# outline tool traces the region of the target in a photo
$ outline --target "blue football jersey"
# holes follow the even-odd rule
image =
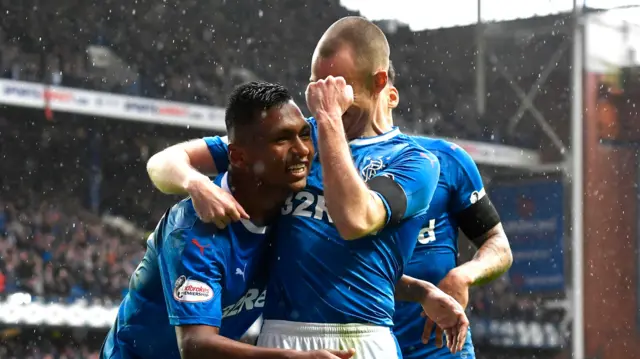
[[[410,276],[428,281],[437,285],[457,263],[459,225],[456,220],[456,214],[470,206],[484,196],[485,192],[480,174],[477,167],[467,152],[458,146],[448,141],[415,136],[414,140],[437,157],[440,164],[440,174],[437,188],[429,207],[420,234],[417,238],[415,251],[404,273]],[[439,349],[435,347],[434,336],[426,346],[421,343],[421,335],[424,325],[424,319],[420,317],[422,309],[417,303],[397,302],[394,320],[395,325],[394,330],[402,350],[404,358],[414,359],[431,357],[454,358],[473,358],[473,349],[469,332],[464,350],[453,356],[446,347]]]
[[[323,193],[322,172],[317,153],[313,160],[307,186],[304,190],[294,194],[286,201],[276,227],[276,254],[273,260],[264,315],[266,319],[321,323],[367,323],[389,327],[393,325],[394,289],[415,247],[418,234],[426,220],[425,213],[436,186],[439,173],[438,159],[395,128],[390,132],[376,137],[357,139],[349,142],[355,165],[365,182],[377,176],[388,176],[401,186],[407,198],[407,209],[400,225],[389,225],[378,233],[357,240],[347,241],[341,238],[328,213]],[[205,138],[218,169],[224,169],[227,165],[225,140],[221,138]],[[315,121],[310,119],[314,144],[317,143]]]
[[[147,242],[147,252],[131,278],[129,292],[120,305],[116,321],[104,342],[102,358],[159,358],[180,359],[174,325],[206,325],[220,328],[220,335],[233,339],[239,339],[261,314],[264,304],[270,246],[265,227],[258,227],[247,221],[234,223],[222,230],[198,220],[192,202],[189,198],[174,205],[165,215]],[[215,183],[228,190],[226,173],[216,177]]]

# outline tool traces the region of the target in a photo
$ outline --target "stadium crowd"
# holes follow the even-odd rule
[[[351,14],[335,0],[308,2],[285,0],[262,2],[248,6],[243,1],[181,1],[179,5],[160,2],[106,2],[99,6],[92,2],[42,2],[31,0],[15,3],[5,0],[0,3],[4,15],[0,22],[0,76],[28,81],[41,81],[68,86],[213,105],[223,105],[226,95],[237,83],[258,78],[281,83],[297,90],[299,101],[308,82],[310,57],[319,34],[336,19]],[[405,26],[386,21],[383,25],[392,46],[392,58],[399,76],[396,84],[402,97],[395,120],[407,132],[490,141],[539,148],[541,131],[525,112],[526,131],[507,131],[508,120],[516,111],[520,102],[507,81],[498,75],[495,66],[488,71],[487,112],[481,116],[476,111],[473,74],[475,60],[472,28],[414,32]],[[509,43],[510,50],[518,60],[515,65],[505,62],[510,71],[515,71],[519,84],[527,90],[538,77],[541,64],[532,64],[525,70],[517,71],[524,63],[518,59],[547,58],[564,37],[557,35],[529,39],[521,44]],[[544,104],[543,111],[555,117],[567,115],[567,72],[557,71],[549,85],[540,89],[536,104]],[[97,56],[96,47],[108,48],[113,57]]]
[[[181,1],[179,5],[156,1],[143,2],[21,1],[0,0],[0,77],[141,96],[221,106],[230,90],[238,83],[257,78],[282,83],[296,90],[300,104],[308,81],[310,57],[319,34],[337,18],[351,14],[335,0],[309,2],[288,0],[262,1],[251,7],[240,1]],[[145,235],[176,198],[158,194],[146,179],[144,164],[150,155],[172,143],[203,136],[204,132],[97,119],[67,115],[57,114],[55,123],[46,122],[40,112],[0,108],[2,167],[0,206],[0,301],[13,292],[26,292],[44,301],[70,301],[81,298],[115,305],[125,293],[129,278],[143,254]],[[396,82],[403,101],[395,119],[405,132],[506,143],[539,147],[540,131],[521,131],[515,136],[506,136],[505,121],[520,105],[506,81],[491,81],[485,117],[476,114],[473,90],[473,49],[460,38],[442,38],[442,32],[411,32],[407,27],[384,24],[392,46],[392,58],[399,76]],[[539,318],[538,303],[532,299],[515,295],[505,279],[485,288],[475,290],[469,306],[472,313],[492,317]],[[97,355],[86,346],[13,343],[0,344],[0,358],[69,359],[92,359]],[[553,85],[538,97],[553,111],[568,114],[564,73],[559,72]],[[104,46],[114,54],[111,60],[101,64],[87,46]],[[106,220],[105,214],[116,216],[135,226],[134,231]],[[521,79],[525,85],[535,82],[537,72]]]
[[[69,338],[56,338],[50,333],[38,333],[45,334],[40,336],[28,335],[26,340],[23,336],[18,336],[11,338],[5,338],[0,345],[0,357],[6,359],[99,359],[98,353],[99,345],[88,345],[88,343],[81,340],[73,340]]]
[[[112,121],[98,121],[89,128],[72,119],[62,120],[54,124],[43,121],[36,126],[26,121],[10,121],[0,118],[0,130],[6,139],[1,145],[3,153],[24,155],[3,157],[2,195],[0,201],[0,294],[21,291],[50,300],[72,300],[78,298],[119,300],[128,284],[128,278],[139,262],[144,249],[144,235],[141,229],[131,231],[114,224],[106,225],[103,219],[105,214],[120,217],[140,228],[152,229],[163,213],[176,199],[151,190],[148,182],[139,180],[145,176],[145,164],[150,154],[178,140],[174,137],[160,138],[157,131],[149,132],[143,126],[137,134],[135,124],[125,130]],[[103,142],[91,136],[94,131],[109,135]],[[26,117],[35,114],[21,111],[21,116]],[[95,149],[96,140],[103,147]],[[86,150],[94,147],[95,153]]]

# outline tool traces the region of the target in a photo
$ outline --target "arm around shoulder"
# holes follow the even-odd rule
[[[187,195],[190,184],[201,179],[206,176],[202,173],[217,173],[216,165],[208,146],[204,139],[197,139],[190,141],[181,143],[170,147],[153,155],[147,163],[147,172],[153,184],[162,192],[166,194],[172,194]]]

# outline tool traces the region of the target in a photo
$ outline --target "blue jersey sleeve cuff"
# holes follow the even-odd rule
[[[382,196],[379,192],[371,190],[371,192],[377,195],[381,200],[385,207],[386,215],[385,227],[388,224],[391,218],[391,209],[387,201],[384,196]]]
[[[169,316],[169,321],[170,325],[174,326],[189,325],[203,325],[215,327],[220,327],[222,320],[219,318],[201,316],[193,317],[192,316],[184,317]]]
[[[229,165],[228,154],[228,149],[226,140],[226,136],[224,137],[205,137],[203,138],[214,161],[216,168],[219,173],[223,172],[227,170]]]

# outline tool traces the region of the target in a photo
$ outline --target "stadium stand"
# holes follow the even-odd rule
[[[45,330],[36,335],[30,326],[16,328],[6,323],[10,303],[27,295],[25,302],[39,304],[48,303],[94,305],[109,307],[117,305],[127,289],[129,277],[144,254],[144,241],[162,213],[177,199],[161,195],[150,189],[145,172],[145,163],[149,155],[171,143],[187,138],[203,136],[199,131],[170,131],[165,128],[149,128],[143,125],[56,114],[56,123],[46,121],[40,111],[0,109],[0,130],[3,140],[0,145],[3,155],[0,206],[0,309],[4,316],[0,323],[0,358],[94,358],[104,336],[104,327],[99,329],[90,343],[82,336],[76,338],[78,332],[87,332],[82,328]],[[49,311],[48,315],[63,323],[70,318]],[[43,315],[35,313],[33,325],[43,321]],[[101,183],[97,194],[93,189],[96,181]],[[104,137],[102,141],[94,136],[95,132]],[[102,148],[94,145],[98,140]]]
[[[104,334],[86,335],[63,330],[39,329],[29,328],[24,330],[5,330],[2,334],[2,339],[0,343],[0,357],[10,359],[98,359],[98,353]]]
[[[337,18],[351,14],[335,0],[309,1],[281,0],[260,2],[258,7],[239,1],[182,1],[177,5],[159,1],[131,2],[114,0],[101,2],[24,0],[20,2],[0,0],[0,78],[138,96],[220,106],[231,89],[238,83],[256,78],[282,83],[296,90],[301,104],[309,72],[308,64],[318,36]],[[36,303],[83,301],[115,306],[125,292],[129,277],[143,254],[145,237],[175,198],[158,194],[147,181],[144,166],[150,155],[170,144],[211,133],[199,130],[117,121],[85,116],[56,113],[54,121],[47,121],[41,111],[0,107],[0,151],[2,155],[0,209],[0,302],[15,293],[28,293]],[[405,26],[387,28],[402,100],[396,119],[405,132],[519,145],[539,149],[541,129],[508,135],[502,120],[513,114],[519,104],[505,80],[492,79],[486,115],[480,117],[475,110],[472,77],[473,48],[464,43],[472,30],[412,32]],[[14,326],[1,325],[0,358],[69,359],[94,359],[104,332],[88,340],[82,335],[50,330],[28,335],[16,335]],[[539,305],[534,299],[517,297],[510,289],[507,281],[473,291],[470,312],[474,315],[527,320],[540,319]],[[555,73],[554,84],[535,100],[560,116],[567,116],[566,72]],[[548,39],[538,39],[517,51],[547,51],[538,44]],[[521,78],[523,84],[533,84],[538,74],[533,72]]]
[[[258,78],[281,83],[297,90],[300,101],[309,76],[308,63],[319,34],[337,18],[352,14],[340,6],[338,0],[326,0],[309,3],[283,0],[265,3],[258,7],[248,7],[240,1],[181,2],[179,7],[155,1],[142,4],[122,2],[107,17],[102,7],[80,2],[73,6],[58,6],[56,1],[40,7],[37,1],[31,0],[17,5],[5,4],[0,35],[0,74],[6,78],[45,82],[74,87],[214,105],[223,105],[226,94],[239,82]],[[486,115],[476,114],[473,78],[474,58],[471,27],[446,30],[411,32],[407,26],[387,26],[389,40],[392,45],[392,58],[399,74],[397,85],[403,97],[396,120],[408,132],[504,143],[536,148],[540,146],[541,130],[512,132],[505,130],[506,119],[518,109],[519,101],[506,81],[496,74],[495,68],[490,73]],[[567,71],[556,71],[536,102],[557,116],[567,116]],[[565,37],[545,35],[518,42],[502,43],[521,58],[546,58]],[[522,70],[516,74],[524,89],[534,83],[539,73],[521,64],[505,64],[513,71]],[[77,13],[87,14],[82,19],[70,20]],[[54,16],[66,20],[47,21]],[[112,65],[102,64],[108,56]],[[293,43],[297,46],[280,46]]]

